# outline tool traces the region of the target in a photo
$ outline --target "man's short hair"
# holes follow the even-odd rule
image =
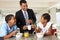
[[[10,14],[5,17],[5,20],[8,24],[8,20],[9,22],[14,15]]]
[[[22,4],[23,3],[27,3],[27,1],[23,0],[21,0],[20,3],[21,6]]]

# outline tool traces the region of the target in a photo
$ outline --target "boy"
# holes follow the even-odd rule
[[[1,27],[0,32],[0,37],[4,37],[4,39],[7,39],[13,36],[17,33],[17,26],[14,24],[16,24],[16,20],[14,16],[15,15],[10,14],[6,16],[5,19],[6,23]]]

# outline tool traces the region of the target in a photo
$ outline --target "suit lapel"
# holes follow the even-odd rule
[[[27,8],[27,11],[29,19],[30,19],[30,14]]]
[[[23,20],[25,21],[25,20],[22,10],[21,11],[21,15]]]

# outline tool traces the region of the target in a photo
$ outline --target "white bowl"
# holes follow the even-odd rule
[[[43,37],[43,33],[38,33],[36,35],[38,38],[42,38]]]
[[[16,36],[16,38],[21,38],[23,34],[24,33],[17,33]]]

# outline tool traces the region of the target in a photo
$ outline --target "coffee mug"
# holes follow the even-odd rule
[[[28,30],[31,30],[31,25],[26,26],[28,27]]]

